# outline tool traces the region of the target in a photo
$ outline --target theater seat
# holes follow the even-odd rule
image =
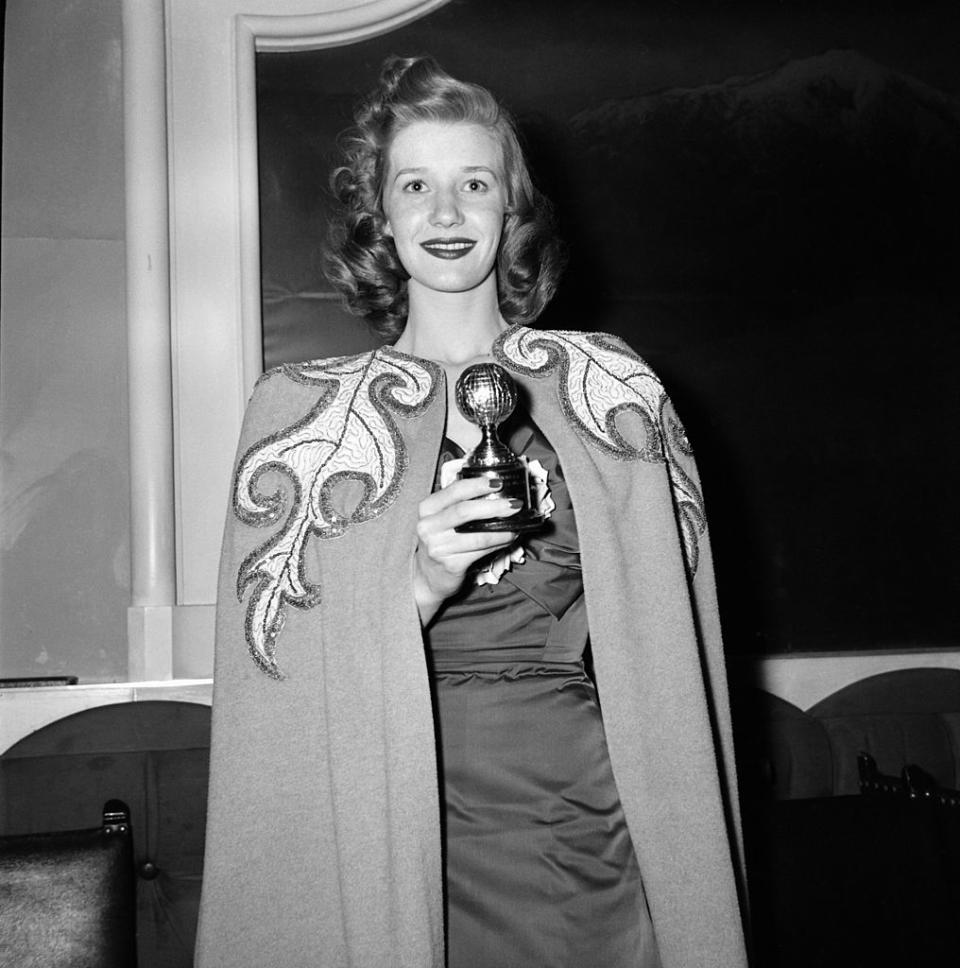
[[[132,843],[127,809],[124,804],[112,799],[103,808],[103,824],[89,829],[0,837],[0,965],[22,968],[128,968],[135,963],[135,886]]]
[[[98,707],[69,716],[31,734],[0,756],[0,836],[94,827],[99,821],[99,804],[114,796],[129,805],[133,822],[139,968],[191,968],[202,874],[209,750],[210,707],[176,701],[146,701]]]

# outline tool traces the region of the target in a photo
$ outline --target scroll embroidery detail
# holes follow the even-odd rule
[[[681,529],[687,566],[691,577],[695,575],[699,564],[700,540],[707,527],[702,492],[694,473],[688,473],[684,465],[693,470],[693,452],[685,431],[668,397],[664,395],[661,408],[661,425],[663,429],[664,446],[674,503]]]
[[[276,679],[284,678],[275,660],[276,641],[285,621],[286,606],[308,609],[320,601],[321,589],[305,577],[305,548],[308,537],[335,538],[349,527],[377,518],[394,502],[407,466],[407,451],[393,415],[411,416],[423,412],[432,401],[441,380],[435,364],[414,359],[386,348],[361,355],[280,367],[269,376],[281,376],[319,391],[315,404],[302,419],[258,441],[239,459],[232,490],[234,512],[241,522],[258,528],[274,524],[286,515],[281,528],[246,557],[238,571],[236,591],[240,602],[252,585],[245,618],[245,634],[250,655],[262,671]],[[333,501],[333,488],[347,480],[361,484],[362,499],[348,516],[337,510]],[[268,473],[285,479],[287,488],[263,489]]]
[[[657,375],[618,338],[606,334],[569,331],[540,331],[517,326],[503,334],[494,346],[494,355],[504,366],[537,379],[558,371],[559,403],[566,417],[583,438],[617,460],[640,460],[666,463],[681,534],[687,567],[691,576],[695,574],[699,560],[699,539],[706,529],[702,493],[696,478],[689,441]],[[628,410],[636,414],[644,426],[644,443],[639,447],[626,440],[616,426],[617,415]]]

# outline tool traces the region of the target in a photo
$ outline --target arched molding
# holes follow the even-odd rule
[[[392,31],[437,9],[450,0],[375,0],[319,12],[280,16],[243,13],[236,17],[237,149],[238,153],[243,361],[244,390],[248,392],[259,375],[262,341],[259,281],[259,211],[257,169],[257,138],[255,59],[258,51],[288,51],[311,50],[347,45]]]

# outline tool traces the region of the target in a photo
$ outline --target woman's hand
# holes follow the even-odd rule
[[[492,487],[499,489],[501,482],[487,478],[469,478],[455,481],[424,499],[419,506],[418,543],[414,558],[413,582],[415,598],[422,624],[428,625],[444,601],[460,589],[468,568],[479,559],[514,542],[517,536],[515,532],[456,532],[455,527],[473,520],[505,517],[515,513],[523,505],[515,499],[498,498],[482,500],[474,499],[491,494]]]

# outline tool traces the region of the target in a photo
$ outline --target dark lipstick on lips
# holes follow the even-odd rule
[[[476,241],[468,238],[437,238],[427,240],[420,244],[422,248],[430,254],[438,258],[450,260],[458,259],[468,254],[476,246]]]

